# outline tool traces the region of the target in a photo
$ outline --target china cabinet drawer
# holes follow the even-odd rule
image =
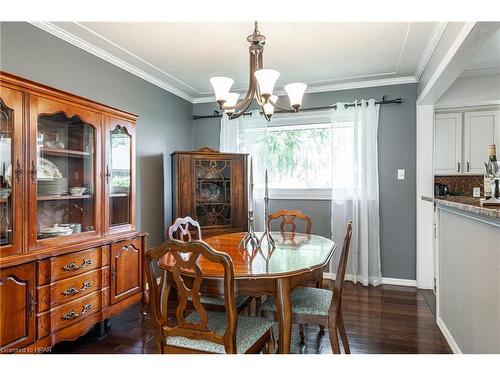
[[[86,296],[58,307],[51,311],[51,323],[52,331],[55,331],[84,319],[89,316],[101,310],[102,306],[102,302],[101,291],[98,291]]]
[[[52,308],[74,300],[99,290],[104,287],[108,286],[109,270],[107,266],[106,268],[90,271],[83,274],[59,281],[52,284],[40,287],[38,291],[38,311],[42,312]]]
[[[47,259],[39,262],[39,266],[38,281],[39,285],[44,285],[51,282],[60,280],[87,272],[102,267],[102,259],[101,248],[93,248],[91,249]]]

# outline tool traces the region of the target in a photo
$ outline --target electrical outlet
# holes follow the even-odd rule
[[[473,197],[480,197],[480,187],[474,187],[473,190]]]
[[[400,180],[404,180],[405,178],[405,169],[398,169],[397,174],[397,179]]]

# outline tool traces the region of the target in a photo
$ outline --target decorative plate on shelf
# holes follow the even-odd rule
[[[201,188],[200,191],[200,200],[203,201],[209,202],[213,202],[218,200],[221,194],[221,190],[219,186],[213,183],[204,183]]]
[[[56,165],[50,161],[44,158],[39,157],[41,158],[38,158],[37,175],[38,180],[39,179],[47,179],[62,178],[62,173],[61,173]]]
[[[73,229],[69,227],[62,226],[58,226],[56,223],[54,226],[46,228],[43,229],[38,232],[39,237],[44,238],[56,237],[63,236],[71,235],[73,233]]]

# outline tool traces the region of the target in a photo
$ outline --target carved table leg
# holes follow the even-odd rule
[[[279,328],[279,341],[278,345],[280,354],[288,354],[290,350],[292,323],[292,311],[290,293],[290,280],[287,278],[280,278],[276,280],[276,297],[277,317]]]

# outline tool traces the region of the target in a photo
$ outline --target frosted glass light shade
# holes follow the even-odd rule
[[[284,88],[286,92],[289,97],[291,107],[295,108],[296,110],[302,103],[302,99],[304,94],[307,87],[307,85],[303,83],[289,83],[291,84],[287,84]]]
[[[274,112],[274,108],[275,108],[269,101],[263,106],[263,110],[266,115],[271,116]],[[272,95],[269,99],[274,103],[276,104],[278,98],[276,95]]]
[[[223,106],[223,109],[224,107],[226,113],[229,115],[233,114],[235,111],[235,109],[229,107],[233,107],[236,105],[240,95],[239,93],[228,93],[226,96],[226,101]]]
[[[260,69],[262,70],[257,70],[254,74],[257,80],[259,87],[261,96],[268,97],[272,95],[275,84],[280,74],[278,71],[270,69]]]
[[[216,101],[221,102],[221,101],[225,101],[227,100],[227,96],[231,87],[234,82],[231,78],[225,77],[212,77],[211,79],[210,77],[210,82],[214,90],[216,98]]]

